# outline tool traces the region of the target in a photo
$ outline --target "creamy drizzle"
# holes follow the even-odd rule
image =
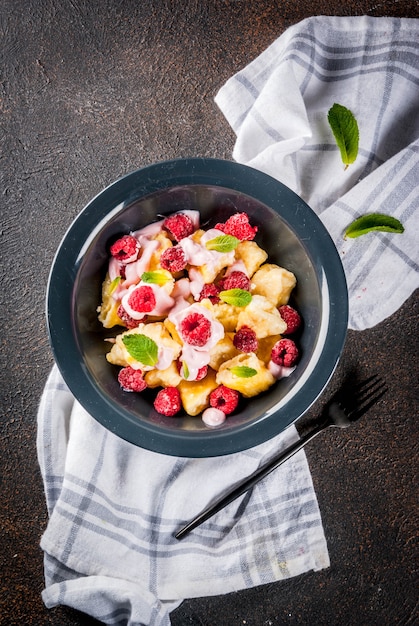
[[[203,411],[202,415],[202,419],[205,424],[209,427],[216,427],[222,425],[226,419],[226,416],[224,412],[217,408],[209,407]]]
[[[269,370],[274,377],[274,378],[278,380],[290,376],[292,372],[296,369],[296,366],[291,367],[287,367],[276,364],[271,360],[269,361],[268,368]]]
[[[141,282],[131,286],[123,297],[121,303],[125,311],[135,320],[141,320],[147,315],[160,317],[168,314],[173,307],[175,301],[167,292],[163,287],[153,283],[150,284]],[[143,312],[137,311],[130,306],[129,301],[130,297],[135,290],[143,286],[147,286],[152,289],[156,302],[154,308],[148,312]]]

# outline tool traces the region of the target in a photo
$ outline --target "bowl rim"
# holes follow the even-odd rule
[[[337,365],[345,343],[348,320],[348,295],[344,270],[333,240],[317,215],[297,194],[276,179],[254,168],[231,161],[202,157],[192,157],[159,162],[136,170],[116,180],[90,200],[74,220],[64,235],[54,257],[47,284],[46,301],[47,330],[52,353],[67,386],[84,409],[106,428],[128,442],[152,451],[168,455],[198,458],[230,454],[251,448],[277,435],[303,415],[317,399],[327,384]],[[323,344],[319,357],[299,386],[268,414],[284,413],[286,406],[292,418],[278,430],[278,420],[266,419],[231,429],[209,429],[202,432],[178,431],[145,421],[128,419],[127,411],[114,406],[112,402],[98,386],[85,364],[79,351],[72,320],[73,287],[82,259],[92,240],[114,214],[136,200],[163,190],[184,185],[205,185],[221,187],[245,194],[268,206],[282,218],[300,238],[314,232],[319,239],[322,270],[322,292],[329,302],[327,314],[322,321]],[[289,209],[295,203],[306,206],[305,220],[297,225]],[[125,418],[116,425],[112,418],[116,409]],[[297,391],[304,385],[303,394]]]

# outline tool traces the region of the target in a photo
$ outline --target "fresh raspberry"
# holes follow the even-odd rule
[[[131,308],[135,311],[143,313],[147,313],[152,311],[156,305],[156,299],[153,290],[149,285],[143,285],[133,290],[128,299],[128,303]]]
[[[194,231],[194,226],[192,221],[190,217],[183,213],[177,213],[166,218],[163,223],[163,226],[174,239],[179,242],[182,239],[191,235]]]
[[[233,343],[236,348],[242,352],[247,353],[256,352],[258,348],[258,342],[255,331],[249,327],[243,326],[238,330],[233,339]]]
[[[247,213],[237,213],[232,216],[223,224],[216,224],[215,228],[227,234],[234,236],[241,241],[246,240],[253,240],[258,229],[257,226],[253,227],[249,224],[249,219]]]
[[[243,272],[239,271],[233,271],[226,277],[225,277],[219,281],[218,286],[220,290],[241,289],[249,291],[250,289],[251,282],[247,275]]]
[[[133,236],[129,235],[126,235],[119,239],[111,246],[110,251],[111,255],[121,262],[131,262],[137,258],[140,246],[137,240]]]
[[[124,322],[125,326],[129,329],[136,328],[140,324],[140,320],[136,320],[131,317],[126,311],[122,305],[121,304],[118,308],[117,313],[118,317]]]
[[[271,353],[271,360],[276,364],[282,366],[288,367],[292,367],[296,362],[298,358],[299,354],[298,348],[294,342],[290,339],[281,339],[274,344]]]
[[[141,370],[136,370],[129,366],[128,366],[121,369],[118,375],[118,381],[124,391],[131,391],[140,392],[144,390],[147,386],[147,384],[143,377],[143,374]]]
[[[187,262],[186,257],[184,251],[181,246],[177,245],[166,249],[162,254],[160,258],[160,264],[162,268],[170,272],[175,273],[181,271],[186,268]]]
[[[201,347],[205,345],[211,336],[211,324],[207,317],[200,313],[194,312],[188,315],[181,321],[180,328],[180,332],[184,341],[190,345],[197,347]]]
[[[198,370],[196,378],[193,380],[197,381],[201,380],[206,377],[206,376],[208,372],[208,367],[209,366],[205,365]]]
[[[220,289],[214,284],[205,284],[200,292],[198,300],[200,301],[206,298],[210,300],[212,304],[216,304],[220,302],[220,298],[218,296]]]
[[[223,385],[221,385],[211,392],[209,398],[210,406],[218,409],[222,411],[227,415],[233,412],[236,408],[238,404],[240,396],[239,392],[235,390],[229,388]]]
[[[166,416],[174,416],[180,411],[182,406],[180,397],[180,393],[176,387],[167,387],[162,389],[158,392],[156,397],[154,401],[154,407],[157,412]]]
[[[296,332],[301,325],[302,320],[300,315],[295,309],[288,305],[281,305],[278,309],[281,316],[287,325],[287,329],[281,334],[288,335]]]

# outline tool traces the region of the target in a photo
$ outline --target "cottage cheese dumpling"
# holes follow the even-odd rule
[[[114,286],[108,272],[102,285],[102,303],[97,310],[99,320],[105,328],[111,328],[118,325],[122,326],[123,322],[118,315],[119,302],[112,297],[113,288]]]
[[[277,265],[268,263],[261,266],[252,277],[252,293],[264,296],[273,303],[277,307],[288,303],[292,291],[296,285],[296,278],[293,273]]]
[[[226,333],[222,339],[210,350],[210,357],[209,366],[214,370],[218,371],[220,367],[224,362],[228,361],[239,354],[239,351],[234,347],[232,333]]]
[[[271,335],[267,337],[263,338],[258,341],[258,347],[256,353],[257,357],[261,360],[268,366],[269,362],[271,359],[271,355],[272,349],[277,342],[281,339],[281,335],[279,334],[277,335]]]
[[[216,376],[214,370],[208,369],[207,377],[199,381],[192,381],[182,380],[178,386],[183,407],[188,415],[195,416],[200,414],[203,410],[209,406],[209,398],[211,391],[217,388],[218,384],[216,380]]]
[[[278,310],[270,300],[264,296],[260,295],[254,295],[251,301],[241,312],[238,317],[237,329],[246,326],[252,328],[255,332],[258,339],[262,339],[271,335],[276,335],[281,334],[285,331],[287,327]]]
[[[265,391],[277,381],[261,360],[260,361],[254,353],[249,354],[241,354],[226,362],[221,365],[216,377],[216,382],[220,385],[224,385],[241,393],[244,397],[249,398],[257,395]],[[242,367],[246,367],[255,372],[252,376],[240,376],[239,373]]]
[[[173,244],[166,232],[160,232],[152,238],[158,242],[158,246],[152,254],[149,262],[148,271],[161,270],[160,260],[162,255],[165,250],[173,246]]]
[[[179,244],[183,249],[188,264],[194,266],[197,280],[201,279],[203,284],[212,283],[220,272],[222,270],[232,265],[235,259],[234,250],[223,253],[212,249],[208,249],[207,244],[218,237],[223,236],[223,232],[216,229],[211,229],[205,232],[201,230],[186,238],[182,239]]]
[[[216,319],[223,324],[226,332],[234,332],[238,326],[238,322],[239,316],[242,311],[243,310],[239,307],[222,302],[212,305],[213,313]]]
[[[127,331],[117,336],[110,352],[105,356],[109,362],[123,367],[130,366],[134,369],[139,369],[146,371],[154,368],[161,369],[166,369],[179,355],[182,347],[175,341],[171,337],[163,323],[159,322],[146,324],[141,323],[138,327]],[[143,335],[153,340],[158,345],[158,360],[155,366],[146,365],[142,362],[130,354],[124,342],[124,338],[136,335]]]
[[[158,390],[154,402],[155,411],[172,418],[183,408],[188,415],[195,416],[204,413],[203,422],[213,427],[223,423],[225,416],[236,410],[240,397],[251,398],[269,389],[279,378],[289,375],[294,369],[282,367],[280,360],[298,352],[292,340],[281,338],[292,328],[290,308],[285,306],[288,323],[280,314],[279,307],[287,303],[296,282],[294,274],[275,264],[267,262],[268,254],[253,239],[258,229],[250,224],[246,213],[235,213],[227,221],[207,230],[200,228],[198,211],[180,211],[130,234],[124,235],[111,245],[108,271],[102,286],[102,302],[98,309],[98,317],[104,328],[125,327],[114,339],[107,339],[112,345],[106,357],[109,363],[122,367],[117,377],[124,391],[142,392],[146,387]],[[214,419],[214,411],[224,413],[224,419]]]
[[[256,271],[268,258],[266,251],[259,247],[257,243],[253,241],[241,241],[236,248],[236,259],[242,261],[246,268],[248,274],[251,278]]]
[[[163,370],[153,369],[147,372],[144,377],[148,387],[152,388],[163,387],[177,387],[182,379],[179,372],[176,362],[172,361],[169,366],[169,367]]]

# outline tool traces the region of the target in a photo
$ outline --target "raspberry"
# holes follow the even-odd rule
[[[208,366],[205,365],[198,370],[195,380],[196,381],[202,380],[207,375],[208,371]]]
[[[156,305],[156,299],[152,288],[147,285],[143,285],[133,290],[128,299],[128,304],[134,311],[147,313],[152,311]]]
[[[218,284],[220,290],[241,289],[249,291],[251,283],[250,280],[244,272],[238,271],[233,271],[228,276],[223,278]]]
[[[221,385],[211,392],[209,398],[210,406],[214,408],[218,409],[222,411],[227,415],[233,412],[237,407],[240,395],[238,391],[229,388],[223,385]]]
[[[118,377],[118,381],[124,391],[131,391],[140,392],[144,390],[147,386],[147,384],[143,377],[142,370],[136,370],[129,366],[127,366],[120,370]]]
[[[203,314],[194,312],[186,316],[181,322],[180,327],[180,331],[184,341],[190,345],[197,347],[201,347],[205,345],[209,339],[211,334],[211,323]]]
[[[287,325],[287,330],[281,334],[288,335],[296,332],[301,325],[302,320],[300,315],[295,309],[288,305],[281,305],[278,309],[281,316]]]
[[[141,321],[133,319],[126,311],[122,305],[121,304],[118,308],[117,313],[118,317],[122,320],[128,329],[137,328]]]
[[[139,249],[139,243],[132,235],[126,235],[119,239],[111,246],[110,251],[111,255],[120,261],[125,263],[130,262],[136,259],[138,255]]]
[[[215,228],[225,233],[237,237],[240,241],[247,240],[253,240],[258,229],[257,226],[253,227],[249,224],[249,219],[247,213],[237,213],[232,216],[223,224],[216,224]]]
[[[185,254],[183,249],[179,246],[175,246],[166,249],[162,254],[160,258],[160,264],[162,268],[170,272],[175,273],[181,271],[186,267],[187,263]]]
[[[205,284],[200,292],[198,300],[200,301],[205,298],[209,299],[213,303],[211,304],[216,304],[220,302],[218,295],[221,290],[214,284]]]
[[[154,407],[157,412],[166,416],[173,416],[177,414],[181,409],[182,405],[181,404],[180,393],[176,387],[167,387],[162,389],[158,392],[154,402]]]
[[[238,330],[233,339],[233,343],[236,348],[242,352],[247,353],[256,352],[258,348],[258,342],[255,331],[247,326],[243,326]]]
[[[181,213],[177,213],[173,215],[168,217],[164,221],[163,226],[173,238],[177,241],[189,236],[194,232],[194,226],[192,221],[190,217],[185,214]]]
[[[290,339],[281,339],[276,342],[272,349],[271,354],[271,360],[276,364],[282,366],[288,367],[292,367],[296,362],[298,358],[299,354],[298,348],[294,342]]]

